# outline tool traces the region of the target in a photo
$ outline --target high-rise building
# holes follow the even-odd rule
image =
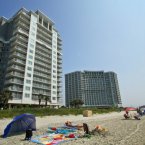
[[[62,89],[61,91],[62,85],[62,41],[58,32],[54,26],[54,22],[49,18],[45,14],[38,10],[35,12],[26,10],[25,8],[21,8],[12,18],[8,19],[0,16],[0,90],[8,89],[12,92],[13,100],[8,102],[11,104],[38,104],[38,94],[48,99],[48,104],[55,106],[58,106],[60,102],[62,94]]]
[[[69,73],[65,75],[65,94],[66,106],[70,107],[70,102],[74,100],[75,99],[79,99],[83,100],[84,104],[84,106],[88,107],[91,106],[121,106],[122,102],[121,103],[121,98],[119,88],[117,76],[117,74],[113,72],[95,71],[88,71],[80,72],[82,71],[77,71],[75,72]]]

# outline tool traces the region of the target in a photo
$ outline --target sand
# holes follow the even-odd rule
[[[124,120],[123,115],[124,112],[113,112],[115,113],[101,114],[102,115],[96,114],[91,117],[84,117],[81,115],[75,116],[71,115],[67,116],[54,116],[40,117],[36,117],[37,123],[37,131],[33,132],[33,136],[37,135],[41,135],[47,131],[48,126],[61,126],[63,125],[65,121],[69,120],[73,122],[74,123],[82,123],[84,122],[88,124],[91,131],[96,125],[101,125],[109,129],[109,133],[105,136],[100,135],[92,136],[90,139],[86,138],[81,138],[68,142],[62,143],[62,145],[145,145],[145,117],[142,117],[141,120]],[[21,141],[25,138],[25,134],[20,134],[22,135],[12,136],[5,139],[1,138],[0,139],[0,145],[34,145],[36,144],[28,141]],[[0,134],[3,134],[3,131],[5,127],[12,119],[3,119],[1,120],[0,121]]]

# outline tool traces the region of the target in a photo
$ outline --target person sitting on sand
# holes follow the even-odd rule
[[[89,134],[90,130],[89,132],[89,128],[87,124],[86,123],[80,124],[72,124],[72,122],[69,121],[65,122],[65,125],[69,127],[74,127],[81,131],[82,131],[82,128],[84,133],[82,134]]]
[[[129,119],[130,118],[129,113],[127,110],[126,113],[124,115],[125,119]]]

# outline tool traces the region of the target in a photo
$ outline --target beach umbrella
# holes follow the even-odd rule
[[[3,138],[4,136],[4,138],[8,136],[22,132],[24,132],[29,129],[34,130],[36,130],[36,120],[34,115],[32,114],[21,114],[21,115],[14,117],[14,119],[8,124],[4,130]]]
[[[136,111],[137,109],[138,108],[131,107],[127,107],[126,106],[125,111]]]

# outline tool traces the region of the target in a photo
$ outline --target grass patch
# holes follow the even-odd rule
[[[91,108],[64,108],[55,109],[45,108],[19,108],[21,109],[16,109],[4,110],[0,110],[0,119],[5,118],[12,118],[17,115],[24,114],[22,113],[27,113],[34,114],[36,116],[41,116],[41,117],[45,116],[58,115],[62,116],[63,115],[78,115],[83,114],[81,113],[85,110],[92,110],[93,114],[99,114],[113,112],[118,111],[118,109],[114,108],[103,109]]]

